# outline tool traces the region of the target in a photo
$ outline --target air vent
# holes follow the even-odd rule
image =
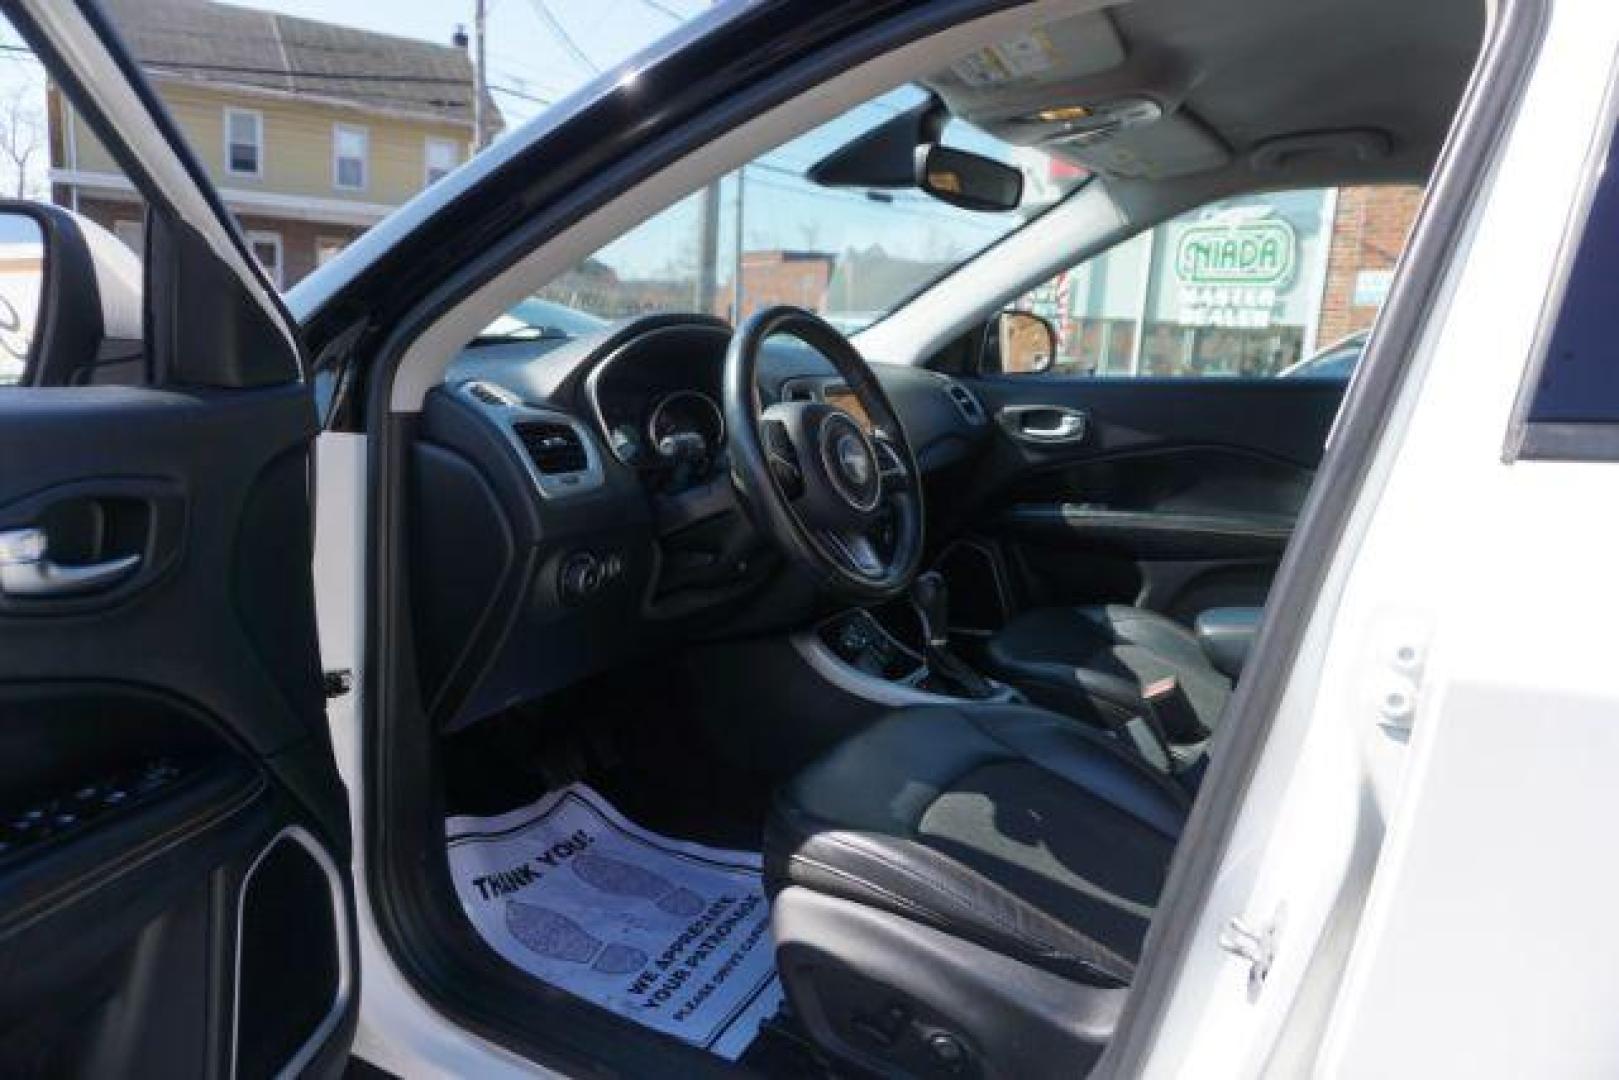
[[[788,384],[784,389],[783,396],[785,401],[806,402],[813,402],[817,397],[813,386],[801,383]]]
[[[584,472],[588,466],[587,454],[580,435],[568,424],[543,422],[525,422],[514,425],[514,431],[540,474],[546,476]]]
[[[947,385],[947,392],[962,415],[970,423],[976,425],[984,424],[986,418],[982,405],[966,387],[958,383],[953,382]]]
[[[521,404],[518,398],[509,391],[492,383],[481,381],[473,381],[463,385],[466,393],[482,404],[495,407],[514,407]]]

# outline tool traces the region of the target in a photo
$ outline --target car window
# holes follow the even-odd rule
[[[1616,141],[1609,144],[1605,166],[1597,175],[1589,209],[1544,352],[1544,359],[1526,417],[1531,424],[1597,426],[1619,424],[1619,364],[1614,361],[1614,341],[1619,338],[1619,309],[1614,302],[1614,285],[1619,275],[1619,169],[1615,168]]]
[[[1359,358],[1364,336],[1381,306],[1421,199],[1422,189],[1409,186],[1363,186],[1247,195],[1215,202],[1176,217],[1058,275],[1015,300],[1011,307],[1046,317],[1057,331],[1058,351],[1047,370],[1055,374],[1114,377],[1298,377],[1347,379]]]
[[[110,157],[96,169],[94,187],[72,188],[74,149],[94,140],[55,82],[47,79],[42,63],[8,20],[0,20],[0,190],[11,203],[0,210],[0,388],[31,381],[50,385],[147,382],[142,301],[144,213],[132,183]],[[62,297],[46,296],[45,267],[52,257],[67,259],[95,278],[96,289]],[[98,334],[66,334],[50,329],[70,324],[97,326]],[[55,306],[57,318],[46,321],[47,303]]]
[[[587,82],[713,7],[708,0],[663,0],[637,8],[637,17],[605,20],[591,4],[489,3],[485,25],[482,93],[475,57],[478,47],[472,4],[411,0],[383,4],[372,0],[99,0],[102,7],[250,242],[250,249],[277,287],[291,288],[413,197]],[[133,242],[140,206],[128,188],[114,191],[99,182],[111,167],[111,156],[93,139],[61,143],[71,162],[53,162],[57,201],[79,200],[89,217]]]

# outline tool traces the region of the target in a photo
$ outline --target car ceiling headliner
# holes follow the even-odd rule
[[[948,69],[927,80],[955,114],[1011,141],[1033,141],[1014,121],[1037,108],[1139,95],[1164,107],[1165,119],[1119,133],[1096,149],[1067,151],[1067,155],[1102,173],[1122,202],[1164,207],[1243,190],[1313,183],[1421,181],[1432,168],[1481,45],[1487,14],[1485,0],[1131,0],[1045,25],[1056,55],[1051,69],[986,90],[966,85]],[[1345,131],[1381,133],[1387,152],[1367,159],[1348,153],[1303,153],[1266,165],[1255,162],[1255,148],[1278,137]],[[1087,44],[1111,37],[1114,45]]]

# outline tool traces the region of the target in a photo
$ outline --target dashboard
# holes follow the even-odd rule
[[[676,640],[791,625],[809,615],[772,592],[770,604],[753,602],[781,576],[774,547],[754,530],[731,485],[721,390],[731,328],[721,320],[695,314],[632,319],[585,338],[504,342],[472,345],[452,362],[443,385],[428,396],[414,444],[412,560],[418,668],[435,723],[451,729]],[[990,434],[984,410],[960,382],[924,369],[872,364],[903,424],[924,480],[978,456]],[[856,399],[826,359],[794,339],[767,342],[760,356],[757,407],[782,400],[823,400],[870,424]]]

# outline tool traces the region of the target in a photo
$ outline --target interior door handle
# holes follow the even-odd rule
[[[44,531],[36,527],[0,532],[0,594],[11,597],[37,597],[70,596],[111,586],[131,574],[141,564],[141,555],[133,554],[91,564],[63,566],[51,562],[47,556],[48,542]]]
[[[1061,406],[1009,406],[1000,410],[997,417],[1009,434],[1020,441],[1044,445],[1057,445],[1082,442],[1088,432],[1089,420],[1086,412]]]

